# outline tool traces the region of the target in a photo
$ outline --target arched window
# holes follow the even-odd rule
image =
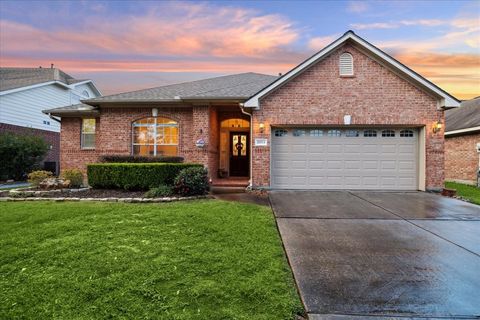
[[[132,128],[133,136],[132,140],[133,144],[132,150],[134,155],[153,156],[172,156],[177,155],[178,149],[178,123],[170,119],[161,117],[149,117],[140,119],[132,123]]]
[[[250,126],[250,125],[249,121],[242,119],[229,119],[221,121],[221,128],[249,128]]]
[[[349,53],[344,53],[340,55],[339,62],[339,70],[340,76],[351,76],[354,74],[353,67],[353,56]]]
[[[86,97],[90,97],[90,96],[87,90],[85,90],[82,92],[82,96],[83,95]]]

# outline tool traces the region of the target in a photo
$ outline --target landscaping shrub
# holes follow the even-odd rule
[[[174,156],[159,156],[155,157],[149,156],[143,156],[121,155],[103,155],[100,159],[101,162],[112,163],[181,163],[184,161],[184,157]]]
[[[182,170],[175,179],[174,187],[175,193],[185,196],[203,195],[208,193],[209,187],[209,182],[207,169],[200,167],[195,167],[191,168],[187,168]]]
[[[70,186],[74,188],[78,188],[82,186],[84,178],[84,176],[82,172],[78,169],[67,169],[63,171],[62,176],[65,180],[70,180]]]
[[[52,172],[48,171],[40,170],[36,170],[38,171],[32,171],[32,172],[28,174],[28,182],[29,182],[35,186],[38,187],[39,185],[44,179],[49,178],[53,176]]]
[[[13,179],[20,180],[25,178],[28,172],[30,172],[34,169],[39,167],[39,163],[43,160],[49,148],[47,143],[40,137],[28,135],[18,135],[10,133],[0,133],[0,180]]]
[[[174,194],[173,187],[165,185],[160,185],[162,186],[152,188],[148,191],[145,193],[144,197],[149,198],[165,197],[169,197],[173,195]]]
[[[182,169],[193,167],[203,167],[199,164],[175,163],[97,163],[87,165],[87,173],[89,185],[94,188],[115,189],[138,190],[145,190],[162,185],[173,185],[174,179]]]

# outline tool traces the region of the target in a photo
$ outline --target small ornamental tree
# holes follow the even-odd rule
[[[39,164],[44,158],[49,149],[48,145],[43,138],[31,135],[20,135],[6,132],[4,133],[0,133],[0,180],[10,179],[21,180],[26,178],[26,175],[34,169],[39,168]]]

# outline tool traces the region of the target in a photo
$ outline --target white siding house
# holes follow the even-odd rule
[[[81,100],[99,96],[101,95],[89,79],[88,82],[81,82],[77,84],[66,85],[53,81],[31,86],[13,89],[0,92],[0,123],[49,131],[60,132],[60,124],[42,112],[42,110],[71,105],[78,104]]]
[[[46,114],[42,110],[69,106],[77,104],[82,100],[102,96],[91,80],[78,80],[56,68],[49,68],[0,68],[0,133],[9,132],[21,135],[27,134],[42,137],[51,148],[43,162],[44,169],[54,172],[59,172],[59,161],[60,147],[59,143],[60,123]]]

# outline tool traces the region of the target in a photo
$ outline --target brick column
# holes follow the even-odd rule
[[[210,137],[210,106],[193,106],[193,114],[192,137],[192,141],[186,143],[189,145],[192,145],[193,152],[192,156],[192,160],[197,163],[201,163],[208,168],[209,162],[208,151],[210,147],[209,143]],[[206,144],[205,148],[199,148],[195,146],[196,140],[203,139]]]

